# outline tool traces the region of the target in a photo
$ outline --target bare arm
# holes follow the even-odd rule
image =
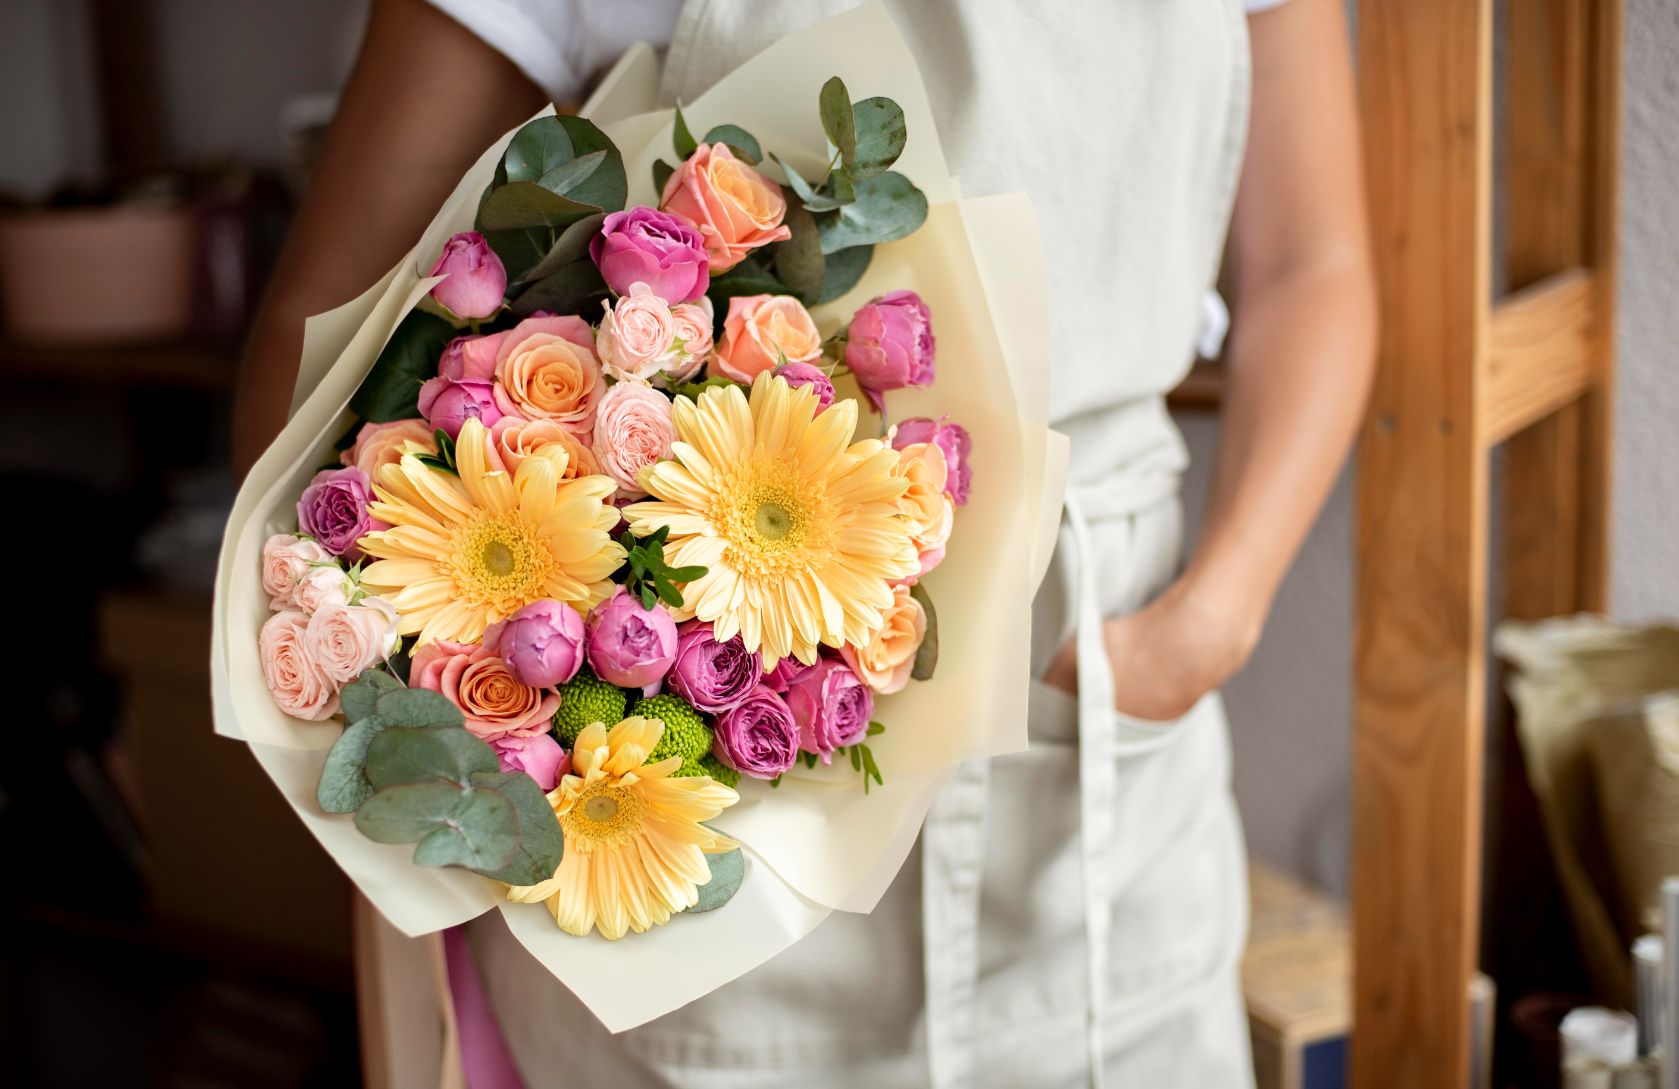
[[[248,337],[235,404],[234,449],[236,468],[243,475],[283,425],[291,400],[305,318],[354,298],[382,275],[412,244],[470,164],[495,137],[536,111],[544,97],[515,66],[458,24],[420,0],[375,0],[361,53],[345,89],[310,186]]]
[[[1251,19],[1254,91],[1249,145],[1234,215],[1230,269],[1236,322],[1226,355],[1227,376],[1220,443],[1203,530],[1183,576],[1143,611],[1108,621],[1106,633],[1119,709],[1150,719],[1174,719],[1242,666],[1256,642],[1275,593],[1333,484],[1358,428],[1374,367],[1376,303],[1363,200],[1355,96],[1341,0],[1293,0]],[[1045,680],[1071,687],[1077,678],[1070,646],[1059,655]]]

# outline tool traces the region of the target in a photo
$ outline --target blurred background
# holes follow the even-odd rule
[[[212,737],[208,703],[209,604],[216,550],[236,485],[228,465],[228,422],[239,344],[359,41],[366,3],[342,0],[4,0],[0,64],[13,90],[0,114],[0,473],[7,492],[75,520],[10,592],[43,655],[13,665],[24,693],[0,772],[0,848],[14,875],[0,905],[0,1080],[21,1085],[309,1086],[359,1084],[348,888],[241,747]],[[1355,511],[1350,467],[1284,590],[1258,655],[1226,693],[1236,744],[1236,784],[1256,869],[1255,1040],[1285,1089],[1338,1086],[1351,1010],[1346,904],[1350,889]],[[1668,0],[1627,0],[1622,75],[1617,344],[1608,613],[1627,626],[1679,616],[1679,444],[1672,421],[1679,408],[1679,186],[1679,6]],[[1491,812],[1530,840],[1523,933],[1546,951],[1535,958],[1488,941],[1483,962],[1514,956],[1524,967],[1499,972],[1499,1084],[1544,1084],[1557,1047],[1552,1005],[1516,1009],[1524,996],[1553,1001],[1556,1010],[1610,997],[1577,949],[1582,922],[1554,870],[1532,786],[1520,785],[1518,812]],[[1204,367],[1175,401],[1196,459],[1185,501],[1197,510],[1218,431],[1216,367]],[[1492,721],[1510,720],[1496,673],[1487,689]],[[1494,194],[1494,253],[1508,228],[1509,202]],[[1524,285],[1495,261],[1494,292]],[[1493,5],[1499,28],[1524,0]],[[1511,153],[1495,136],[1495,177]],[[1504,83],[1495,80],[1494,114],[1505,110]],[[1493,451],[1494,489],[1505,464]]]

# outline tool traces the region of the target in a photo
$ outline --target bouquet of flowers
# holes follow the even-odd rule
[[[1002,330],[971,235],[988,235],[993,257],[1021,244],[1021,202],[979,211],[955,198],[912,67],[859,63],[834,35],[783,41],[686,109],[645,111],[651,59],[633,50],[580,117],[538,116],[488,151],[410,257],[363,299],[311,323],[294,419],[241,490],[219,572],[215,671],[219,731],[246,739],[305,820],[386,915],[410,934],[438,930],[497,904],[524,943],[616,1028],[639,1022],[723,983],[802,935],[829,910],[868,910],[896,871],[933,794],[956,760],[1024,747],[1024,635],[1054,516],[1055,446],[1041,422],[1042,396],[1017,394],[1042,297],[1030,259],[1010,280],[1028,317]],[[617,986],[599,946],[559,934],[643,935],[665,965],[679,948],[691,981],[655,998]],[[878,8],[837,20],[850,37],[896,35]],[[804,118],[757,91],[808,87]],[[853,58],[816,87],[803,68],[828,56]],[[846,79],[895,92],[854,99]]]

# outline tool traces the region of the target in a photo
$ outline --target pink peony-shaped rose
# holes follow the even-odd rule
[[[486,644],[463,644],[434,640],[417,648],[411,661],[409,685],[441,693],[461,710],[467,730],[487,742],[504,736],[530,736],[546,732],[560,703],[559,694],[520,683],[494,648]]]
[[[490,464],[513,475],[525,459],[548,447],[563,452],[565,464],[559,475],[561,482],[600,473],[601,467],[593,452],[577,434],[550,420],[528,420],[507,415],[490,429]]]
[[[445,243],[442,254],[430,272],[431,276],[445,276],[444,280],[431,289],[430,295],[457,317],[469,319],[488,318],[501,309],[507,283],[505,266],[480,233],[470,231],[454,235]]]
[[[619,483],[620,494],[638,496],[646,494],[637,481],[640,469],[669,457],[675,436],[670,399],[650,387],[622,381],[610,388],[599,403],[593,435],[593,450],[603,472]]]
[[[455,337],[449,342],[439,360],[438,376],[457,381],[468,379],[480,379],[489,380],[495,378],[495,361],[500,342],[506,333],[500,333]]]
[[[817,668],[818,664],[805,664],[790,656],[779,660],[774,668],[764,673],[762,683],[773,691],[784,695],[792,684]]]
[[[795,389],[808,388],[814,392],[818,400],[817,415],[833,404],[835,397],[835,388],[827,375],[821,368],[809,363],[800,362],[783,364],[774,369],[774,374],[785,379],[790,387]]]
[[[947,418],[942,416],[938,422],[924,416],[903,421],[895,429],[892,440],[893,447],[901,450],[911,444],[932,442],[943,452],[948,470],[946,492],[957,506],[965,505],[968,500],[971,483],[971,459],[972,441],[969,432],[960,425],[945,422]]]
[[[382,423],[366,422],[358,431],[354,444],[340,456],[344,465],[359,468],[377,483],[382,467],[399,462],[409,443],[416,443],[424,452],[436,454],[436,444],[433,427],[422,419],[408,419]]]
[[[725,765],[753,778],[772,781],[791,767],[797,758],[800,746],[800,733],[791,711],[781,696],[765,687],[760,686],[751,690],[733,706],[719,715],[714,724],[713,754]]]
[[[815,667],[790,686],[785,696],[786,702],[799,728],[801,749],[819,756],[824,764],[830,763],[833,751],[861,740],[865,737],[873,710],[873,693],[844,661],[836,658],[822,658]]]
[[[558,785],[559,779],[570,771],[570,757],[551,733],[544,733],[525,736],[503,735],[490,741],[502,770],[524,772],[545,792],[552,791]]]
[[[763,676],[758,656],[747,651],[739,635],[722,642],[716,640],[710,623],[690,621],[680,626],[676,656],[667,680],[670,690],[701,711],[715,713],[727,710],[760,685]]]
[[[659,207],[694,224],[703,238],[712,276],[734,267],[755,248],[791,238],[791,231],[782,223],[786,213],[786,201],[778,185],[735,157],[725,144],[701,144],[674,172],[664,187]]]
[[[451,438],[457,438],[466,419],[477,419],[488,428],[505,415],[497,400],[494,381],[484,379],[455,380],[436,376],[422,383],[418,398],[418,408],[430,426],[445,433]]]
[[[586,641],[584,619],[570,604],[544,598],[528,604],[497,626],[495,636],[486,634],[486,640],[493,640],[515,678],[522,683],[539,688],[554,687],[571,680],[583,665]]]
[[[757,295],[731,297],[724,323],[723,338],[715,350],[713,371],[736,381],[748,384],[760,373],[786,363],[808,363],[820,358],[822,339],[810,314],[798,300],[790,296]]]
[[[590,254],[608,287],[619,296],[630,295],[631,286],[639,282],[672,305],[703,297],[709,282],[709,262],[704,238],[691,222],[679,216],[643,206],[608,214],[590,245]]]
[[[881,695],[901,691],[908,684],[916,657],[926,633],[926,616],[921,604],[913,597],[907,586],[894,586],[892,605],[883,611],[884,624],[873,632],[868,642],[860,645],[847,645],[840,650],[843,659],[865,684]]]
[[[358,605],[337,603],[324,606],[310,617],[303,636],[305,650],[331,681],[339,686],[352,681],[366,669],[386,659],[397,645],[397,612],[389,602],[377,597],[367,597]]]
[[[901,290],[889,293],[866,304],[855,313],[848,327],[845,361],[859,385],[877,411],[884,410],[883,393],[888,390],[931,385],[935,376],[935,345],[929,308],[916,292]]]
[[[308,620],[302,613],[290,610],[276,613],[262,626],[259,635],[259,656],[266,684],[281,711],[289,716],[309,721],[323,721],[338,712],[339,700],[337,687],[307,649],[305,636]]]
[[[315,540],[293,534],[275,534],[265,542],[262,554],[262,583],[264,591],[270,595],[270,609],[283,610],[296,606],[296,591],[302,580],[316,565],[327,564],[337,566],[337,560]]]
[[[318,472],[303,492],[297,505],[300,530],[316,539],[326,551],[353,563],[362,557],[358,541],[368,533],[384,526],[369,516],[368,505],[373,499],[370,477],[362,470],[353,466],[340,469],[328,469]]]
[[[596,334],[597,353],[607,374],[618,381],[646,382],[664,369],[681,361],[676,348],[677,326],[669,304],[646,285],[638,282],[616,300],[603,302],[604,314]]]
[[[594,673],[606,682],[625,688],[646,689],[662,680],[674,661],[678,640],[675,622],[661,604],[656,603],[652,609],[645,608],[639,599],[620,586],[614,594],[595,606],[588,618],[588,662]]]
[[[709,297],[702,297],[695,302],[679,304],[671,309],[676,328],[676,362],[666,368],[664,376],[668,381],[681,382],[692,380],[712,357],[714,352],[713,329],[714,308]]]
[[[895,474],[908,480],[907,489],[899,499],[899,510],[917,526],[912,536],[920,559],[918,576],[927,574],[942,560],[953,525],[954,505],[948,494],[948,471],[942,449],[934,443],[919,443],[901,447]]]
[[[504,414],[553,421],[579,434],[587,434],[592,425],[596,403],[605,390],[604,377],[595,350],[594,334],[589,325],[577,316],[529,317],[501,336],[497,349],[496,376],[496,401]]]

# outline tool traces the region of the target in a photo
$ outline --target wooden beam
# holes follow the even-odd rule
[[[1368,193],[1383,305],[1378,374],[1360,448],[1356,525],[1358,618],[1354,630],[1355,700],[1353,889],[1355,1008],[1350,1074],[1357,1089],[1444,1089],[1465,1084],[1469,1061],[1469,983],[1476,966],[1479,894],[1488,484],[1478,405],[1487,336],[1489,273],[1491,0],[1360,0],[1358,24],[1359,87]]]
[[[1489,332],[1486,384],[1481,401],[1481,438],[1488,446],[1495,445],[1581,398],[1597,380],[1600,339],[1597,328],[1598,288],[1591,273],[1577,267],[1553,276],[1502,300],[1493,311]]]

